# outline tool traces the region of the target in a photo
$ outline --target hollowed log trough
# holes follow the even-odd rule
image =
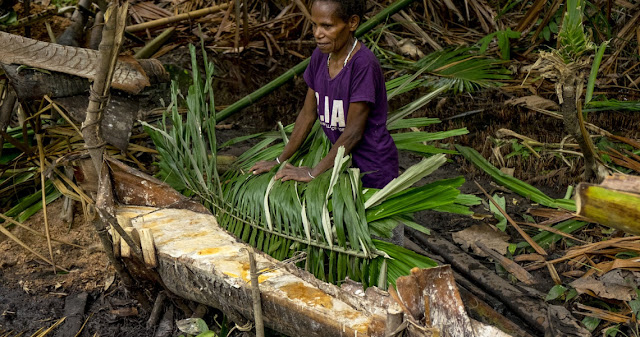
[[[148,228],[152,231],[156,246],[158,258],[157,271],[168,289],[179,296],[220,309],[224,312],[236,312],[247,318],[253,317],[248,251],[251,247],[237,240],[218,226],[214,216],[186,210],[133,206],[118,207],[119,218],[129,218],[136,229]],[[359,296],[324,282],[321,289],[312,275],[301,272],[292,272],[293,266],[287,266],[263,253],[256,253],[257,270],[269,270],[258,276],[265,324],[291,336],[384,336],[386,312],[390,299],[381,292],[371,297],[379,299],[376,303],[365,297],[364,291]]]
[[[148,267],[148,271],[154,271],[166,288],[177,296],[220,309],[234,321],[241,324],[254,320],[252,289],[250,277],[249,250],[255,250],[218,226],[216,219],[203,206],[188,199],[164,183],[111,158],[105,156],[110,178],[109,191],[92,186],[98,181],[90,161],[82,159],[76,169],[76,179],[84,190],[104,195],[113,195],[109,199],[120,205],[105,206],[122,227],[134,227],[138,232],[151,231],[155,247],[154,268]],[[441,335],[437,329],[425,327],[414,319],[398,320],[407,304],[402,299],[402,306],[385,291],[373,286],[364,291],[361,285],[349,280],[342,282],[340,287],[319,280],[309,273],[292,264],[283,263],[259,251],[254,251],[258,270],[261,274],[258,279],[264,324],[281,333],[294,337],[367,336],[375,337],[390,336],[432,336]],[[459,337],[495,337],[508,336],[496,328],[471,320],[472,332]],[[405,331],[392,335],[387,332],[396,330],[398,324],[405,327]],[[418,300],[424,296],[425,286],[414,294]],[[116,233],[114,253],[120,252]],[[388,321],[397,323],[387,326]],[[451,299],[441,298],[445,303]]]

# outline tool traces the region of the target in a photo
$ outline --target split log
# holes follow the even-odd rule
[[[213,216],[185,210],[127,206],[118,208],[118,214],[132,219],[133,226],[138,229],[149,228],[156,238],[159,264],[157,270],[167,288],[181,297],[227,311],[235,311],[248,318],[253,318],[248,256],[244,250],[246,246],[218,227]],[[368,311],[361,311],[333,296],[327,294],[301,278],[287,271],[282,267],[260,275],[259,280],[265,325],[285,334],[293,336],[384,336],[386,316],[376,315]],[[264,254],[256,254],[257,269],[270,268],[281,263]],[[365,299],[353,296],[334,286],[334,290],[366,307],[372,305]]]
[[[35,40],[12,34],[0,32],[0,44],[5,46],[0,52],[0,63],[24,65],[77,76],[93,80],[98,76],[99,60],[99,52],[95,50],[66,46]],[[142,64],[132,57],[119,57],[114,71],[112,84],[113,88],[135,94],[140,93],[143,89],[151,84],[150,77],[168,77],[160,62],[156,60],[147,60],[145,69]],[[162,70],[160,74],[154,73]]]
[[[601,186],[583,183],[578,185],[576,195],[576,201],[577,213],[581,216],[588,218],[595,222],[636,235],[640,235],[640,177],[618,175],[613,178],[607,179]]]
[[[144,261],[147,266],[151,268],[157,267],[157,261],[155,245],[153,234],[150,230],[145,228],[139,231],[140,237],[141,247],[143,254]]]
[[[245,250],[249,247],[218,227],[213,215],[184,210],[134,206],[121,206],[116,211],[121,219],[131,219],[132,226],[138,230],[150,229],[156,239],[158,262],[157,272],[167,289],[180,297],[220,309],[226,313],[234,313],[241,320],[251,320],[254,314],[250,276],[250,262]],[[387,310],[391,307],[395,308],[387,293],[372,286],[365,291],[347,281],[345,289],[317,280],[310,274],[291,265],[278,261],[258,251],[255,257],[258,270],[264,270],[258,278],[265,325],[281,333],[293,336],[384,336],[386,328]],[[495,328],[472,321],[473,330],[485,331],[474,336],[498,336],[500,332]]]

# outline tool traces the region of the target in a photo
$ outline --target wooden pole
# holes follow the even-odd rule
[[[264,326],[260,293],[259,284],[259,280],[255,258],[253,251],[249,250],[248,255],[249,253],[250,271],[251,285],[253,304],[254,317],[256,333],[256,337],[264,337]]]
[[[208,15],[228,8],[229,4],[222,4],[214,6],[170,17],[158,19],[143,23],[129,26],[126,27],[126,33],[132,33],[145,30],[154,28],[165,25],[190,19],[194,19]]]
[[[119,51],[122,44],[128,5],[128,1],[116,0],[105,13],[105,23],[102,33],[102,38],[99,48],[98,67],[95,79],[91,88],[85,121],[83,122],[81,131],[93,165],[98,175],[98,184],[99,188],[98,199],[107,197],[104,192],[105,188],[111,186],[108,170],[103,158],[105,143],[102,137],[100,126],[103,114],[103,110],[108,100],[108,95]],[[142,255],[139,248],[135,246],[132,239],[126,235],[118,223],[107,217],[109,212],[98,207],[100,203],[96,201],[96,208],[100,216],[92,221],[103,246],[105,253],[125,284],[129,287],[134,285],[133,281],[126,271],[122,262],[116,259],[113,253],[113,247],[108,235],[108,229],[109,223],[125,239],[135,253],[142,259]]]

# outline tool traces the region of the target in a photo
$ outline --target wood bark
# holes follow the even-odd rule
[[[36,40],[0,31],[0,42],[4,47],[0,52],[0,63],[24,65],[78,76],[98,82],[101,70],[99,59],[100,52],[95,50],[66,46]],[[131,57],[121,57],[113,72],[113,87],[130,93],[137,94],[150,84],[149,78],[141,64]],[[163,68],[158,60],[148,62],[156,62],[154,69]]]
[[[505,305],[497,299],[490,295],[454,270],[453,274],[459,289],[461,297],[470,316],[474,319],[479,321],[496,327],[504,332],[516,337],[532,337],[529,333],[523,330],[522,323],[519,319],[517,324],[495,310],[503,310]],[[440,264],[446,263],[442,257],[426,251],[408,238],[404,238],[405,248],[409,249],[417,253],[428,257],[436,261]]]
[[[577,102],[578,96],[576,95],[578,88],[578,71],[573,71],[569,69],[565,75],[562,82],[562,101],[560,109],[563,119],[566,132],[574,138],[579,146],[584,158],[585,166],[584,179],[587,181],[595,181],[599,182],[604,179],[605,173],[604,168],[600,163],[593,144],[589,135],[585,128],[582,119],[582,113]]]
[[[604,180],[600,186],[614,190],[627,192],[640,194],[640,177],[636,176],[629,175],[623,174],[615,174],[608,177]]]

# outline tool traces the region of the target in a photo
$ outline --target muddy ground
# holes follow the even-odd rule
[[[86,323],[80,336],[154,336],[156,327],[145,327],[151,308],[130,297],[102,252],[94,230],[84,219],[81,206],[76,204],[76,213],[72,227],[62,223],[59,216],[61,200],[49,205],[48,215],[52,236],[85,247],[79,248],[54,242],[53,248],[57,263],[67,268],[69,272],[53,274],[51,267],[4,236],[0,238],[0,336],[10,331],[28,336],[38,329],[50,326],[64,316],[65,300],[87,292]],[[561,122],[500,103],[510,97],[495,89],[476,94],[449,95],[423,109],[417,116],[439,117],[447,122],[429,127],[428,131],[439,131],[460,127],[468,127],[470,134],[449,141],[474,147],[490,158],[493,145],[491,138],[499,128],[506,128],[544,141],[557,142],[562,140]],[[282,56],[276,64],[248,51],[240,57],[212,54],[218,74],[215,86],[216,104],[220,107],[233,103],[246,94],[258,88],[301,60],[291,56]],[[221,141],[240,135],[274,129],[277,121],[292,123],[302,103],[305,87],[302,78],[296,78],[249,108],[222,123],[232,126],[230,130],[220,130],[217,135]],[[563,197],[567,185],[576,181],[580,175],[579,164],[569,168],[560,158],[552,157],[537,161],[515,157],[506,162],[507,166],[515,169],[515,176],[531,182],[553,197]],[[531,202],[514,194],[504,192],[459,156],[453,156],[448,163],[429,177],[427,181],[464,175],[467,181],[462,188],[463,193],[479,193],[473,181],[477,180],[491,193],[497,192],[504,193],[508,201],[507,211],[511,214],[521,214],[532,206]],[[424,212],[417,215],[418,221],[444,237],[451,238],[451,233],[482,222],[491,223],[491,219],[478,220],[463,216],[433,212]],[[11,231],[36,251],[48,257],[46,240],[17,227]],[[602,118],[600,126],[610,130],[640,130],[637,122],[621,117],[617,123],[615,118]],[[162,58],[163,62],[184,66],[189,63],[187,48],[181,48]],[[176,309],[173,320],[188,317],[195,306],[173,301]],[[43,232],[43,215],[39,212],[25,223],[32,228]],[[416,155],[402,154],[401,169],[406,168],[421,159]],[[539,285],[540,291],[545,292],[553,285],[544,272],[539,275],[546,280]],[[479,214],[491,214],[485,203],[473,209]],[[410,97],[391,102],[392,108],[408,102]],[[214,315],[221,317],[221,313],[210,310],[206,317],[211,322]],[[509,230],[513,242],[520,241],[520,236]],[[148,289],[147,297],[151,302],[154,298],[153,289]],[[457,118],[459,114],[476,110],[482,111]],[[244,148],[240,146],[227,152],[242,152]],[[494,264],[484,260],[488,267],[494,268]],[[509,149],[504,147],[503,152],[508,153]],[[172,334],[177,335],[175,327]]]

